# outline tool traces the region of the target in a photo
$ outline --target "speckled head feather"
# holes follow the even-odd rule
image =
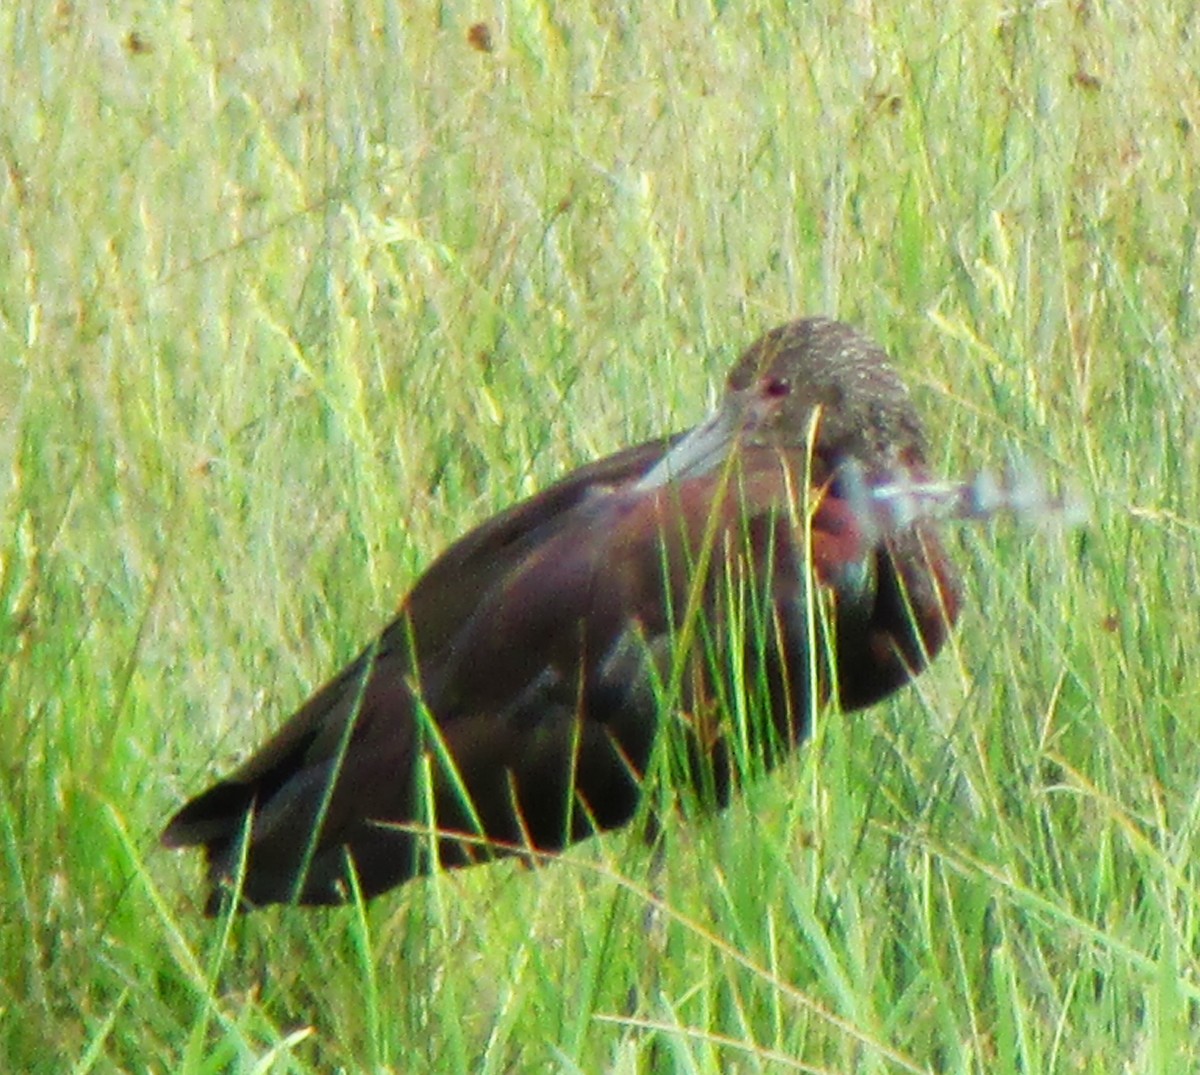
[[[787,323],[764,334],[744,352],[726,379],[731,392],[745,392],[766,379],[778,378],[789,397],[759,438],[784,434],[792,438],[806,435],[815,409],[820,408],[816,449],[833,465],[853,456],[869,473],[911,467],[924,461],[926,447],[922,426],[907,389],[889,363],[887,354],[870,339],[847,324],[824,318],[810,318]]]

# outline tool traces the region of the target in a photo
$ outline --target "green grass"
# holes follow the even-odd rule
[[[480,5],[100,4],[14,2],[0,11],[0,1068],[9,1071],[1105,1072],[1187,1071],[1200,1053],[1200,775],[1198,558],[1200,363],[1200,29],[1187,4],[785,4],[502,4],[491,17],[494,53],[467,43]],[[916,391],[945,473],[1021,455],[1078,481],[1095,503],[1091,529],[1069,536],[1001,526],[955,539],[969,602],[954,646],[914,688],[868,714],[824,719],[811,746],[716,819],[668,821],[664,874],[655,880],[640,842],[615,833],[532,872],[509,863],[416,882],[362,910],[271,911],[229,924],[199,917],[199,864],[155,845],[167,813],[241,756],[378,628],[422,566],[462,530],[588,458],[703,414],[731,357],[767,326],[811,312],[833,312],[881,338]]]

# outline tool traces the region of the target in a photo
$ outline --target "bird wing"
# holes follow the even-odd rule
[[[457,634],[483,598],[498,581],[510,577],[515,567],[574,518],[572,510],[601,491],[621,486],[642,477],[683,434],[679,434],[638,444],[582,467],[548,488],[496,515],[448,547],[423,573],[401,605],[401,618],[408,622],[416,639],[422,665],[434,661]]]
[[[351,716],[357,716],[351,739],[361,738],[390,712],[405,720],[412,701],[409,685],[415,669],[432,666],[457,636],[489,592],[512,575],[519,564],[560,529],[575,506],[597,490],[635,479],[652,466],[677,437],[647,441],[585,466],[532,497],[495,516],[448,547],[421,576],[401,604],[399,612],[374,643],[321,688],[248,760],[213,788],[185,805],[167,825],[162,838],[167,846],[178,847],[207,842],[231,823],[236,824],[252,801],[271,796],[295,771],[319,764],[337,754]]]
[[[583,467],[549,488],[489,520],[449,547],[419,579],[379,638],[307,701],[259,750],[227,777],[183,806],[168,822],[161,839],[167,847],[205,845],[216,873],[229,867],[228,856],[240,834],[248,809],[273,805],[272,816],[286,817],[300,800],[313,799],[313,788],[327,784],[330,767],[368,756],[399,766],[413,752],[416,699],[414,690],[423,669],[435,664],[488,593],[562,526],[574,507],[596,490],[636,479],[657,461],[677,437],[650,440]]]

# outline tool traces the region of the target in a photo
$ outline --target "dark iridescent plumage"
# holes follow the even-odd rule
[[[243,832],[249,833],[241,898],[247,904],[336,902],[345,898],[348,856],[365,895],[373,896],[428,868],[431,838],[418,830],[436,820],[440,864],[456,867],[488,857],[477,838],[486,837],[495,851],[552,850],[632,818],[658,733],[669,715],[697,780],[709,780],[719,802],[737,777],[727,734],[731,690],[747,691],[755,726],[747,741],[768,766],[805,736],[812,709],[833,694],[845,710],[868,706],[899,688],[939,650],[959,609],[957,579],[929,522],[879,529],[864,519],[860,493],[900,475],[924,477],[925,449],[921,425],[904,387],[877,346],[843,323],[811,318],[782,326],[758,340],[733,367],[719,411],[688,433],[634,447],[587,466],[483,524],[450,547],[415,584],[392,623],[363,655],[305,704],[247,764],[178,811],[163,833],[167,846],[203,845],[208,856],[214,909],[238,867]],[[842,478],[850,465],[858,495],[847,495]]]

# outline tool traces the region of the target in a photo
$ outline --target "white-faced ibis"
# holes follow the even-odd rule
[[[237,886],[240,905],[333,903],[348,899],[350,867],[365,897],[386,891],[439,862],[450,868],[524,850],[550,851],[632,819],[664,728],[676,729],[685,775],[707,785],[719,805],[737,783],[747,751],[768,768],[804,738],[813,712],[832,699],[846,711],[871,705],[904,685],[941,648],[959,608],[958,581],[930,517],[921,513],[881,526],[869,503],[877,490],[926,477],[923,429],[907,391],[879,347],[845,323],[814,318],[782,325],[755,342],[733,367],[718,411],[688,433],[647,442],[590,464],[479,526],[446,550],[418,580],[378,639],[311,699],[244,765],[179,810],[162,835],[167,847],[202,846],[207,854],[211,913]]]

